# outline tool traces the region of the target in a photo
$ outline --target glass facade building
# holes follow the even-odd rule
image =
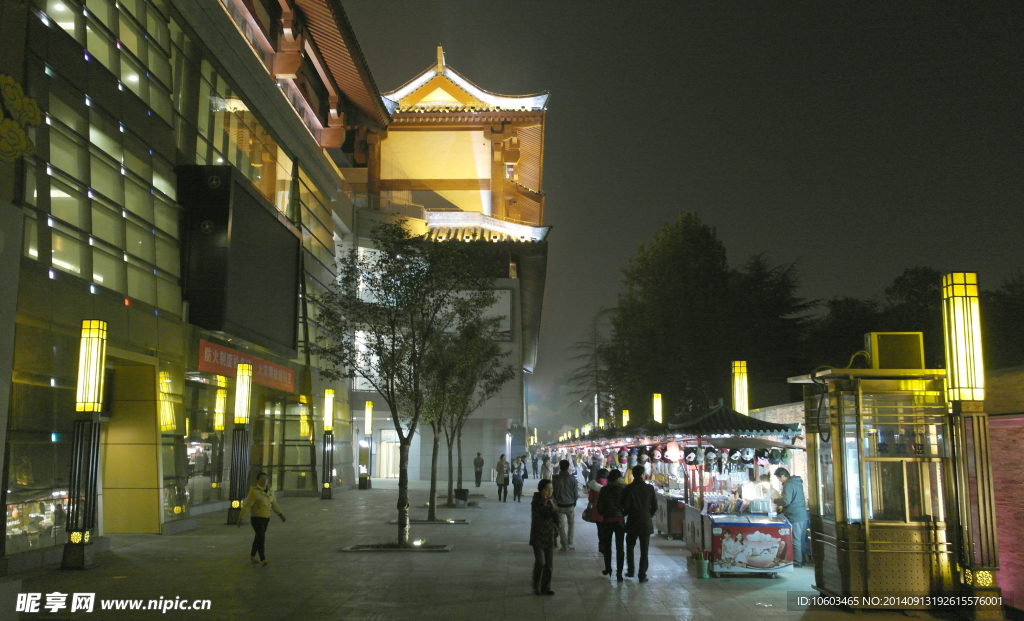
[[[64,544],[71,448],[78,345],[76,327],[85,318],[106,320],[110,329],[100,465],[98,536],[106,532],[172,533],[187,528],[190,516],[226,507],[230,482],[235,379],[209,366],[210,353],[258,358],[275,376],[252,384],[250,472],[235,474],[252,479],[260,469],[270,473],[274,487],[287,493],[318,494],[325,482],[334,487],[353,484],[347,384],[325,381],[316,373],[318,361],[302,347],[317,331],[305,300],[328,287],[335,277],[335,250],[345,232],[339,212],[351,210],[340,171],[325,149],[302,148],[301,139],[279,140],[295,126],[280,123],[282,102],[309,135],[330,124],[320,92],[334,77],[281,78],[266,65],[267,53],[256,56],[271,90],[252,89],[249,98],[190,27],[179,3],[162,0],[37,0],[23,9],[25,39],[0,43],[0,52],[23,57],[21,73],[14,76],[43,112],[43,123],[27,130],[35,149],[10,168],[13,203],[25,216],[15,335],[6,468],[6,555]],[[179,194],[179,167],[229,165],[238,171],[262,197],[261,205],[290,223],[299,234],[301,276],[295,296],[297,348],[291,351],[262,347],[226,331],[208,331],[189,322],[183,267],[188,249]],[[272,38],[274,25],[254,23],[253,15],[266,17],[266,2],[253,14],[230,2],[215,7],[240,28],[224,35],[253,50]],[[321,481],[324,389],[336,391],[334,471]],[[343,96],[336,109],[350,105]]]

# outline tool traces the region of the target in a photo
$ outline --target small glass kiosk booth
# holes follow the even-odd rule
[[[943,385],[945,370],[826,369],[790,381],[806,383],[805,396],[812,546],[818,590],[836,596],[875,596],[889,594],[932,596],[958,593],[954,578],[957,558],[951,520],[957,513],[952,505],[954,476],[950,441],[949,418]],[[901,608],[932,607],[896,605],[883,607]]]
[[[998,565],[991,459],[988,443],[988,425],[984,410],[984,381],[978,325],[976,274],[948,273],[942,284],[947,369],[924,370],[920,333],[872,333],[867,335],[868,357],[874,369],[820,368],[809,375],[789,379],[803,385],[807,436],[811,546],[815,562],[815,588],[825,594],[849,599],[854,607],[907,609],[958,607],[975,619],[1004,619],[1000,592],[993,582]]]

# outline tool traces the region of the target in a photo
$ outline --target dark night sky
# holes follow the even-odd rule
[[[532,388],[543,390],[566,370],[565,352],[599,306],[614,306],[621,279],[619,270],[644,242],[681,211],[695,211],[718,231],[734,266],[751,254],[765,252],[775,263],[798,261],[803,296],[815,299],[879,294],[906,266],[979,271],[983,286],[994,287],[1013,271],[1024,267],[1024,123],[1024,2],[907,3],[727,2],[345,1],[345,7],[381,91],[394,89],[434,62],[436,44],[444,45],[447,63],[485,89],[508,95],[550,90],[545,159],[546,224],[552,225],[540,358]]]

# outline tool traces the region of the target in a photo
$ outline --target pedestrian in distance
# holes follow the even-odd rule
[[[773,501],[780,507],[780,511],[790,522],[792,526],[792,538],[795,567],[804,567],[804,544],[809,521],[809,514],[807,509],[803,486],[802,478],[798,476],[792,476],[786,468],[778,468],[774,473],[782,484],[782,494]]]
[[[521,502],[524,481],[527,476],[525,461],[525,457],[517,458],[513,463],[512,472],[513,497],[515,502]]]
[[[539,458],[538,453],[534,452],[532,455],[532,474],[534,478],[538,478]]]
[[[503,453],[495,467],[496,477],[496,481],[498,489],[498,498],[500,502],[507,502],[507,494],[511,468],[509,463],[506,459]]]
[[[604,554],[604,548],[605,540],[603,519],[597,507],[598,500],[600,491],[606,483],[608,473],[606,468],[596,472],[596,478],[587,484],[588,492],[588,509],[590,509],[591,520],[594,522],[597,529],[598,541],[598,549],[600,553]]]
[[[625,487],[621,505],[626,521],[625,527],[627,554],[627,577],[634,577],[634,549],[638,541],[640,545],[640,557],[637,577],[640,582],[647,582],[648,556],[650,536],[654,532],[653,517],[657,511],[657,501],[654,487],[644,481],[644,465],[637,465],[632,468],[633,481]]]
[[[481,482],[483,470],[485,463],[484,459],[481,457],[481,453],[478,452],[476,457],[473,461],[475,477],[475,484],[478,489],[481,485]]]
[[[538,476],[542,479],[552,480],[553,476],[550,459],[549,455],[543,455],[541,459],[541,467],[540,472]]]
[[[605,568],[602,575],[611,575],[611,547],[614,539],[616,552],[616,578],[619,582],[623,581],[623,567],[625,554],[624,545],[625,525],[622,511],[623,497],[625,490],[621,472],[617,469],[612,469],[608,472],[606,482],[599,492],[596,507],[602,518],[601,531],[605,540],[599,547],[603,554],[605,562]]]
[[[558,515],[552,499],[553,488],[550,480],[542,479],[538,485],[538,491],[534,494],[531,506],[531,526],[529,543],[534,548],[535,558],[533,577],[533,587],[535,595],[551,595],[555,593],[550,589],[553,566],[553,552],[558,538]]]
[[[251,487],[240,511],[237,525],[241,527],[244,515],[251,510],[250,521],[255,533],[250,555],[250,559],[252,563],[260,562],[264,567],[268,564],[265,554],[265,536],[270,520],[271,511],[277,513],[283,523],[286,518],[278,505],[273,491],[268,486],[269,478],[266,473],[260,472],[257,477],[257,484]]]
[[[579,496],[579,489],[577,480],[570,471],[570,462],[564,459],[559,462],[559,473],[552,478],[553,497],[559,515],[558,524],[558,530],[561,541],[561,548],[563,552],[574,548],[574,530],[575,506]]]

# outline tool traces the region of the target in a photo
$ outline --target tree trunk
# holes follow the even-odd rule
[[[458,459],[458,468],[457,473],[458,481],[458,488],[463,490],[463,470],[462,466],[463,462],[462,457],[462,445],[461,441],[462,437],[462,428],[460,424],[457,433]]]
[[[453,444],[450,437],[446,437],[448,464],[447,504],[450,506],[454,505],[455,501],[454,496],[454,479],[453,450]]]
[[[439,449],[439,425],[431,424],[433,434],[433,438],[431,462],[431,467],[430,490],[428,498],[428,520],[433,521],[437,520],[436,509],[437,476]]]
[[[409,519],[409,484],[408,471],[410,443],[411,445],[411,432],[408,437],[400,437],[399,483],[397,507],[398,513],[398,544],[402,546],[408,545],[410,528]]]

